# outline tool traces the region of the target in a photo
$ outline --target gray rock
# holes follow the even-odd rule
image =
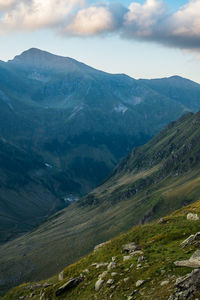
[[[200,245],[200,232],[198,232],[194,235],[191,235],[179,245],[181,246],[179,247],[183,248],[190,245],[196,245],[196,246]]]
[[[165,218],[160,218],[157,223],[160,224],[166,224],[168,220]]]
[[[44,288],[46,288],[50,286],[52,286],[52,284],[47,282],[46,281],[43,285]]]
[[[112,256],[112,261],[115,262],[117,258],[115,255],[113,258]]]
[[[119,274],[116,272],[112,272],[111,275],[113,277],[117,276]]]
[[[188,267],[196,268],[200,267],[200,250],[197,250],[190,258],[189,260],[177,261],[173,263],[177,266],[181,266]]]
[[[55,295],[56,293],[56,297],[57,296],[61,295],[69,290],[70,290],[76,287],[82,282],[82,278],[78,277],[79,278],[72,278],[70,279],[56,291]]]
[[[170,296],[168,300],[182,300],[193,299],[196,292],[199,291],[200,283],[200,269],[195,269],[190,273],[184,276],[177,279],[175,285],[174,284],[175,289],[174,293]]]
[[[170,284],[169,283],[169,281],[167,280],[163,281],[162,281],[160,285],[163,286]]]
[[[143,280],[138,280],[136,283],[136,287],[139,287],[144,284],[145,281]]]
[[[129,277],[125,278],[124,277],[124,282],[127,282],[129,279]]]
[[[64,271],[63,271],[61,272],[60,272],[58,276],[58,280],[61,281],[64,279]]]
[[[104,282],[104,280],[102,279],[98,279],[96,283],[95,284],[95,291],[99,291],[102,286]]]
[[[108,266],[107,267],[107,268],[109,271],[115,268],[116,268],[116,263],[114,262],[110,262]]]
[[[109,286],[112,286],[114,284],[114,280],[113,279],[109,279],[106,284]]]
[[[108,271],[105,271],[101,274],[100,274],[98,278],[101,279],[105,278],[108,273]]]
[[[123,260],[124,262],[129,260],[133,257],[129,255],[127,256],[123,256]]]
[[[100,263],[97,263],[96,266],[97,269],[108,266],[108,263],[102,263],[104,262]]]
[[[137,244],[133,242],[133,243],[126,244],[122,246],[122,253],[126,253],[128,254],[135,251],[140,250],[141,250],[141,247]]]
[[[199,220],[198,214],[190,213],[188,213],[187,216],[187,220],[191,221],[195,221]]]

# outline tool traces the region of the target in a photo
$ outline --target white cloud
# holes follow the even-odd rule
[[[124,28],[127,30],[127,34],[139,36],[147,36],[152,34],[152,32],[159,21],[161,19],[164,17],[166,11],[166,7],[163,1],[152,0],[148,0],[142,5],[138,3],[131,3],[129,7],[129,11],[125,16]]]
[[[80,10],[76,15],[73,20],[71,24],[70,24],[66,27],[65,31],[71,34],[82,35],[93,35],[105,32],[112,30],[114,24],[113,23],[113,18],[111,13],[108,8],[109,7],[97,6],[91,6],[91,7],[84,9]]]
[[[56,26],[60,25],[76,6],[81,6],[86,2],[83,0],[32,0],[28,1],[18,1],[17,5],[14,6],[13,9],[8,11],[2,16],[0,24],[1,30],[34,30],[42,28]]]
[[[64,30],[65,33],[71,35],[80,35],[85,36],[96,35],[110,32],[115,31],[122,26],[122,21],[124,13],[128,10],[119,4],[107,5],[94,5],[90,7],[78,11],[76,15],[72,18],[70,23]]]
[[[87,7],[87,0],[0,0],[0,31],[5,32],[19,30],[37,30],[41,28],[54,28],[63,35],[84,36],[90,36],[113,33],[117,34],[123,38],[149,41],[183,49],[193,49],[193,51],[199,51],[200,47],[200,0],[189,0],[187,4],[181,7],[173,14],[167,11],[166,0],[144,0],[142,4],[133,1],[128,8],[121,4],[109,4],[109,1],[105,2],[104,0]]]
[[[10,8],[17,3],[17,0],[5,0],[7,1],[4,0],[0,0],[0,11],[2,11]]]

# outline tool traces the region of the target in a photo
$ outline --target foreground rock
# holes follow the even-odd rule
[[[100,280],[99,278],[95,284],[95,291],[97,291],[98,292],[102,286],[104,282],[104,280],[100,278]]]
[[[200,232],[198,232],[194,235],[192,235],[190,236],[180,244],[180,247],[183,248],[187,246],[193,245],[198,246],[200,245]]]
[[[200,267],[200,250],[197,250],[190,258],[189,260],[177,261],[173,263],[177,266],[189,267],[196,268]]]
[[[187,216],[187,220],[194,221],[200,220],[199,219],[198,214],[190,213],[188,213]]]
[[[59,296],[73,288],[77,287],[82,281],[82,278],[72,278],[70,279],[56,291],[56,296]]]
[[[190,273],[185,276],[181,277],[176,280],[175,287],[175,292],[170,296],[168,300],[180,300],[193,299],[196,293],[200,291],[200,271],[199,269],[195,269]]]

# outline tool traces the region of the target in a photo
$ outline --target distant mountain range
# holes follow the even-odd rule
[[[199,182],[200,178],[200,113],[194,114],[188,113],[175,122],[171,123],[148,143],[132,150],[130,154],[117,166],[108,180],[86,196],[53,216],[35,230],[0,247],[0,280],[1,286],[6,288],[10,285],[29,280],[37,280],[46,278],[60,271],[69,264],[91,251],[94,246],[130,229],[133,225],[146,223],[161,217],[195,201],[199,200],[200,192]],[[99,256],[99,260],[103,261],[103,257]],[[104,255],[110,255],[110,252]]]
[[[8,62],[0,61],[0,129],[1,149],[0,182],[1,188],[0,207],[1,211],[0,222],[3,229],[1,233],[0,242],[4,242],[32,228],[52,213],[66,205],[62,199],[82,196],[104,181],[110,174],[112,170],[122,158],[128,154],[133,147],[142,145],[148,141],[167,124],[189,111],[195,112],[200,109],[200,85],[186,79],[177,76],[158,80],[136,80],[123,74],[112,75],[92,68],[71,58],[60,57],[37,49],[30,49]],[[10,153],[15,153],[12,157]]]

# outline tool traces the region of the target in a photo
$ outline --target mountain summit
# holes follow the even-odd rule
[[[64,57],[52,54],[46,51],[41,50],[36,48],[31,48],[31,49],[24,51],[22,54],[15,56],[13,60],[9,60],[8,63],[9,64],[16,67],[24,69],[44,70],[54,72],[62,72],[66,73],[71,72],[80,72],[85,70],[86,71],[91,72],[92,70],[98,72],[98,71],[88,66],[73,59],[68,57]]]

